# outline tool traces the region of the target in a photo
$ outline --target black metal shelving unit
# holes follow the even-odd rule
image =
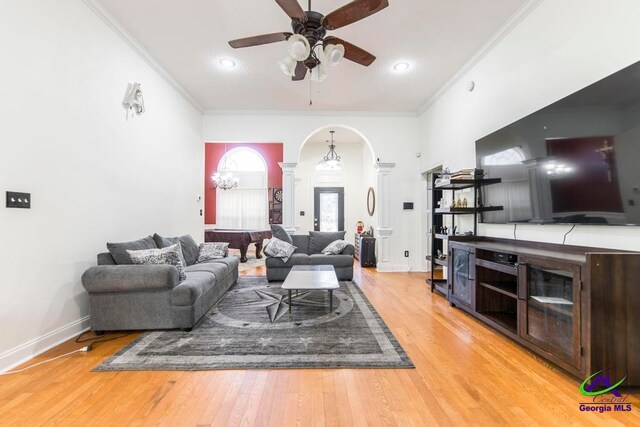
[[[464,240],[477,234],[478,214],[481,219],[484,212],[504,210],[502,206],[483,206],[480,187],[501,182],[500,178],[457,179],[442,180],[442,175],[434,174],[430,184],[431,196],[431,204],[430,208],[432,229],[428,231],[431,238],[431,253],[426,256],[431,265],[430,277],[426,280],[430,286],[432,292],[436,291],[448,297],[448,282],[444,274],[448,265],[448,259],[438,259],[438,249],[444,254],[449,253],[445,248],[445,243],[449,240]],[[451,219],[449,226],[452,230],[455,226],[455,219],[457,215],[473,215],[473,235],[452,235],[437,233],[433,230],[440,230],[444,223],[444,217],[448,215]],[[437,205],[444,195],[444,191],[451,191],[455,201],[455,192],[466,189],[473,189],[472,207],[441,207]]]

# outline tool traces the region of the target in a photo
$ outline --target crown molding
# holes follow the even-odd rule
[[[169,72],[153,58],[150,52],[125,29],[98,0],[82,0],[84,4],[98,16],[122,40],[164,80],[201,113],[203,113],[203,108]]]
[[[445,83],[424,105],[417,110],[417,116],[421,115],[467,74],[472,69],[480,62],[535,9],[545,0],[528,0],[525,4],[516,11],[503,25],[500,29],[493,34],[487,43],[486,43],[449,79]]]
[[[244,109],[240,110],[226,109],[211,109],[202,111],[205,116],[226,115],[259,115],[264,116],[266,115],[273,116],[277,115],[282,116],[327,116],[350,117],[397,117],[414,118],[418,117],[417,111],[341,111],[312,111],[302,110],[298,111],[292,110],[248,110]]]

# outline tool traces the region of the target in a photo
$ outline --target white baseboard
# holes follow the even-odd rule
[[[406,264],[383,264],[385,265],[380,265],[376,268],[378,272],[392,273],[393,272],[409,272],[410,270],[409,266]]]
[[[394,272],[409,272],[410,270],[409,265],[407,264],[396,264],[392,266]]]
[[[89,315],[77,320],[29,341],[5,352],[0,355],[0,372],[5,372],[10,370],[17,366],[22,364],[50,349],[89,329]]]

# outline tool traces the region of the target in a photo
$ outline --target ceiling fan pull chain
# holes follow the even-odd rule
[[[313,104],[312,99],[312,80],[310,77],[309,82],[309,104],[310,108]],[[313,68],[310,72],[310,74],[311,74],[316,71]],[[311,77],[311,75],[309,76]]]

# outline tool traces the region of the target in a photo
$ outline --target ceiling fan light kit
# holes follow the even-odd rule
[[[297,81],[304,80],[308,71],[312,71],[311,76],[312,81],[322,81],[329,75],[328,66],[335,67],[345,58],[362,65],[368,66],[376,60],[375,56],[364,50],[350,43],[336,37],[330,36],[326,37],[327,31],[335,30],[361,20],[382,10],[389,5],[388,0],[354,0],[326,15],[320,13],[311,9],[311,0],[308,3],[308,11],[304,11],[297,0],[274,0],[292,20],[292,33],[285,32],[268,34],[229,41],[230,46],[234,48],[242,48],[283,41],[287,41],[287,47],[288,57],[277,62],[281,69],[286,75],[292,76],[292,80]],[[291,61],[297,61],[294,67]]]
[[[308,40],[303,36],[299,34],[293,34],[287,42],[288,47],[287,48],[290,56],[297,61],[302,61],[308,58],[311,51],[311,47]]]
[[[335,45],[329,45],[324,48],[324,55],[326,58],[326,62],[329,66],[334,67],[338,65],[342,60],[344,58],[345,48],[342,44],[337,44]]]
[[[318,66],[311,70],[310,75],[311,73],[311,80],[315,82],[322,82],[328,77],[329,73],[326,66],[322,63],[321,62]]]
[[[278,64],[283,73],[289,76],[294,76],[295,74],[295,70],[298,63],[296,60],[289,56],[288,56],[278,61]]]

